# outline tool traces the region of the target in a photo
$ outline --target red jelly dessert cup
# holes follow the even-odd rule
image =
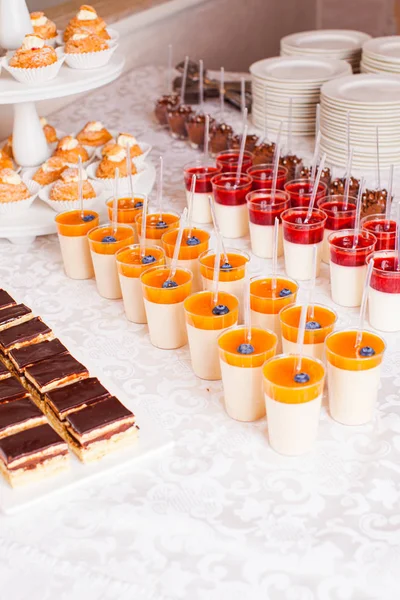
[[[375,235],[367,231],[361,231],[355,241],[355,229],[343,230],[333,232],[328,238],[330,246],[330,261],[338,265],[349,267],[357,267],[365,265],[368,255],[374,250],[376,243],[376,239]]]
[[[249,218],[250,222],[258,225],[273,226],[275,225],[275,218],[278,217],[280,223],[282,213],[289,208],[290,199],[288,194],[280,189],[276,191],[274,199],[272,204],[272,195],[270,190],[266,189],[266,190],[253,191],[246,195],[246,199],[249,212]]]
[[[361,226],[363,230],[373,233],[377,240],[375,251],[388,250],[394,250],[395,246],[397,231],[397,225],[395,220],[386,220],[383,215],[379,214],[369,215],[361,219]]]
[[[324,229],[327,218],[326,214],[319,209],[314,208],[311,217],[307,219],[307,208],[291,208],[284,211],[281,216],[283,227],[283,236],[285,241],[298,244],[316,244],[322,242],[323,238]]]
[[[212,178],[222,172],[221,166],[216,165],[212,162],[208,163],[192,162],[184,165],[184,178],[186,190],[190,192],[193,175],[196,175],[195,193],[207,193],[211,194],[213,189],[211,182]]]
[[[327,195],[317,201],[317,207],[321,210],[326,213],[327,217],[325,229],[334,231],[353,228],[355,224],[357,198],[350,197],[348,198],[347,207],[343,195]]]
[[[211,181],[214,195],[215,203],[231,206],[235,206],[245,204],[247,194],[251,191],[252,179],[249,175],[242,173],[237,184],[236,181],[236,176],[232,173],[222,173],[213,177]]]
[[[216,164],[221,167],[223,173],[236,173],[238,165],[240,150],[228,150],[218,153],[216,160]],[[246,173],[248,169],[252,166],[253,162],[253,153],[246,151],[244,153],[242,167],[241,172]]]
[[[252,190],[271,189],[272,185],[274,165],[272,164],[262,164],[258,165],[254,165],[247,169],[247,173],[253,178]],[[283,190],[288,176],[288,172],[287,167],[279,166],[278,169],[276,189]]]
[[[309,205],[314,185],[314,182],[308,178],[289,181],[284,185],[284,190],[288,192],[290,196],[292,208],[301,207],[308,207]],[[327,195],[327,185],[320,181],[317,192],[316,198],[316,202],[321,198]]]

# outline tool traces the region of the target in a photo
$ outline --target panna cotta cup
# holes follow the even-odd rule
[[[357,331],[353,330],[334,332],[327,337],[325,342],[326,346],[328,384],[330,413],[333,419],[345,425],[362,425],[372,420],[377,400],[381,371],[381,365],[385,349],[385,342],[380,336],[368,331],[363,331],[360,346],[356,345]]]
[[[368,255],[374,250],[376,242],[376,238],[372,233],[365,231],[361,231],[356,240],[355,233],[355,229],[351,230],[343,230],[331,233],[328,239],[330,247],[330,265],[331,287],[331,297],[336,304],[346,307],[356,307],[361,305],[364,284],[367,271],[367,265],[366,260]]]
[[[199,378],[207,380],[221,380],[221,371],[219,359],[218,345],[217,341],[222,331],[237,324],[239,303],[236,297],[225,292],[218,292],[217,304],[214,303],[214,293],[210,291],[202,291],[193,294],[186,298],[184,305],[189,346],[193,371]]]
[[[223,173],[233,173],[235,176],[237,171],[239,160],[240,150],[226,150],[217,154],[216,159],[216,163],[221,169]],[[242,166],[241,171],[244,175],[251,166],[252,166],[253,162],[253,154],[250,152],[245,150],[244,152]]]
[[[373,215],[368,215],[361,220],[361,224],[362,230],[364,230],[374,234],[377,240],[375,248],[375,251],[388,250],[394,250],[396,241],[397,231],[397,225],[395,220],[386,220],[382,214],[375,214]]]
[[[215,203],[215,208],[216,216],[222,236],[233,239],[245,236],[249,232],[248,215],[246,201],[246,196],[251,190],[252,182],[252,178],[248,175],[242,173],[237,183],[236,179],[236,175],[232,173],[222,173],[212,178],[212,184]]]
[[[313,208],[311,217],[307,219],[307,209],[303,208],[292,208],[283,212],[281,216],[283,231],[283,242],[286,274],[290,277],[300,281],[312,279],[314,272],[314,246],[317,252],[316,276],[319,275],[321,261],[324,230],[325,224],[327,217],[325,213],[319,209]]]
[[[330,196],[326,196],[317,201],[317,207],[327,214],[327,219],[325,225],[322,252],[322,261],[328,265],[330,261],[330,251],[328,239],[329,235],[334,231],[354,228],[355,224],[357,198],[349,197],[346,205],[344,195],[332,195]]]
[[[120,223],[129,224],[135,227],[135,222],[138,215],[142,213],[144,203],[146,199],[145,195],[135,193],[134,198],[128,197],[124,197],[118,198],[117,211],[117,221]],[[113,198],[109,198],[106,202],[108,213],[108,217],[111,223],[113,216]]]
[[[202,290],[203,286],[200,268],[199,256],[208,250],[210,234],[202,229],[192,228],[184,228],[178,258],[178,265],[191,271],[193,275],[192,286],[192,293],[198,292]],[[179,231],[178,229],[173,229],[164,234],[162,238],[162,243],[166,258],[166,264],[170,265],[172,260]]]
[[[314,304],[312,313],[312,307],[308,305],[306,325],[304,336],[303,351],[304,355],[325,362],[325,349],[324,345],[325,339],[334,329],[337,320],[337,316],[336,312],[329,308],[318,304]],[[299,354],[299,349],[297,341],[302,308],[302,305],[293,305],[283,308],[279,314],[282,338],[282,346],[284,354]]]
[[[269,190],[272,188],[274,165],[272,164],[258,164],[252,166],[247,169],[247,174],[252,177],[252,190]],[[279,166],[278,169],[276,187],[277,190],[283,190],[288,177],[288,169],[283,166]]]
[[[276,334],[278,339],[277,346],[277,353],[282,352],[280,317],[279,312],[286,306],[294,304],[297,298],[298,286],[297,282],[284,276],[280,275],[276,277],[276,286],[273,290],[273,278],[260,276],[251,278],[250,283],[250,298],[251,320],[252,325],[264,328],[272,331]]]
[[[226,248],[228,263],[226,263],[222,254],[221,256],[218,289],[236,296],[239,302],[239,323],[243,322],[245,278],[246,266],[250,259],[249,255],[245,252],[235,249]],[[200,268],[204,290],[213,291],[214,267],[216,254],[214,250],[209,250],[199,256]]]
[[[150,247],[146,247],[144,257],[141,253],[141,248],[139,244],[134,244],[118,251],[115,256],[124,306],[125,314],[128,320],[135,323],[142,324],[147,323],[146,315],[143,298],[142,286],[140,278],[141,274],[151,267],[165,265],[165,255],[163,250],[156,246]]]
[[[141,276],[142,290],[151,343],[156,347],[163,349],[175,349],[183,346],[188,342],[185,318],[184,302],[191,292],[192,274],[189,270],[178,267],[173,278],[174,286],[168,285],[170,270],[170,266],[158,266],[145,271]]]
[[[249,218],[250,239],[252,252],[257,256],[263,258],[273,258],[273,256],[275,218],[279,219],[278,240],[278,257],[283,255],[283,241],[281,215],[289,206],[289,197],[287,193],[278,189],[272,199],[271,191],[266,190],[252,191],[246,196]]]
[[[304,179],[291,180],[287,181],[284,186],[284,190],[290,195],[291,208],[306,208],[309,206],[314,187],[314,181],[309,178],[302,178]],[[315,205],[317,205],[318,200],[327,195],[327,186],[324,182],[320,181],[318,185],[318,188],[316,196]]]
[[[175,228],[179,228],[180,216],[179,214],[172,211],[157,213],[151,213],[146,215],[145,245],[150,246],[156,246],[162,247],[161,237],[168,231]],[[138,239],[140,239],[142,226],[142,214],[138,214],[135,221]]]
[[[387,250],[373,253],[367,257],[367,265],[372,260],[374,265],[369,288],[368,301],[369,323],[375,329],[386,332],[395,332],[400,331],[400,273],[397,254],[394,250]]]
[[[301,372],[297,374],[296,369],[299,355],[279,355],[267,361],[263,368],[263,377],[269,440],[271,447],[277,452],[283,455],[294,456],[305,454],[311,450],[317,437],[325,375],[325,369],[323,363],[317,359],[304,356],[301,362]],[[296,382],[295,378],[296,374],[300,376]]]
[[[90,230],[88,234],[88,238],[98,292],[102,297],[110,299],[120,299],[122,295],[115,256],[116,252],[121,249],[134,243],[134,232],[132,226],[119,224],[115,231],[112,225],[99,226]]]
[[[265,404],[263,392],[263,376],[262,369],[265,362],[276,354],[277,338],[275,333],[259,327],[251,327],[251,341],[247,337],[247,329],[243,326],[238,326],[227,330],[219,336],[218,341],[220,361],[223,385],[225,406],[227,412],[230,417],[238,421],[249,422],[257,420],[265,416]],[[250,346],[251,353],[246,353],[240,351],[243,349],[248,352]]]
[[[211,179],[216,175],[221,173],[221,167],[211,163],[206,162],[204,163],[196,162],[194,163],[188,163],[184,168],[184,177],[186,192],[186,199],[189,207],[192,179],[196,175],[196,180],[192,210],[192,219],[195,223],[204,224],[212,223],[212,217],[211,213],[209,196],[212,195],[212,188]]]
[[[82,280],[94,277],[94,270],[87,235],[88,231],[99,225],[99,214],[93,211],[84,210],[82,219],[82,214],[80,210],[73,210],[57,214],[55,218],[65,273],[69,278]]]

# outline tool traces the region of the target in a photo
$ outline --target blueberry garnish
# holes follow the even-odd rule
[[[142,257],[141,262],[145,265],[150,264],[156,261],[155,257],[152,255],[146,255]]]
[[[219,316],[225,315],[229,313],[229,309],[226,305],[220,304],[213,307],[212,312],[214,315]]]
[[[102,240],[103,243],[113,243],[117,242],[117,239],[113,236],[105,236]]]
[[[192,237],[187,238],[186,243],[189,246],[195,246],[200,244],[201,243],[199,239],[195,236],[190,236]]]
[[[178,285],[175,281],[171,280],[167,280],[162,284],[162,288],[167,289],[174,288],[178,286]]]
[[[168,224],[163,220],[158,220],[156,224],[156,229],[164,229],[168,227]]]
[[[366,346],[365,346],[361,348],[359,354],[363,357],[370,357],[374,355],[375,355],[375,351],[372,347]]]
[[[238,346],[237,350],[240,354],[244,354],[246,355],[251,354],[254,352],[254,348],[251,344],[247,343],[243,343]]]
[[[232,269],[232,267],[229,262],[226,262],[222,264],[220,268],[222,270],[228,270]]]
[[[95,219],[95,216],[93,215],[84,215],[82,218],[83,221],[85,222],[89,222]]]
[[[305,383],[309,382],[310,378],[310,377],[307,373],[301,372],[302,373],[297,373],[294,377],[294,381],[297,383]]]
[[[282,288],[280,292],[279,293],[279,297],[286,297],[292,294],[291,290],[288,288]]]
[[[143,208],[143,202],[141,201],[139,201],[135,203],[134,206],[135,209]]]
[[[321,325],[318,322],[314,321],[310,321],[306,323],[305,328],[307,330],[314,330],[321,329]]]

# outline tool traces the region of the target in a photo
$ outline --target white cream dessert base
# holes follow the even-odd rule
[[[215,202],[214,206],[215,206],[216,217],[222,236],[233,239],[243,237],[247,235],[249,231],[248,209],[246,204],[238,205],[225,205]]]
[[[158,247],[162,249],[162,244],[161,239],[151,238],[145,238],[144,243],[145,247],[150,247],[154,246]],[[165,232],[169,230],[167,229],[165,229]]]
[[[330,263],[331,289],[331,297],[336,304],[346,307],[356,307],[361,305],[363,290],[367,269],[367,265],[352,267],[338,265],[332,261]]]
[[[187,323],[188,340],[193,371],[199,378],[207,380],[221,380],[221,372],[217,339],[224,329],[210,330],[197,328]]]
[[[155,346],[162,349],[175,349],[184,346],[188,340],[185,319],[184,302],[172,304],[163,304],[151,302],[144,298],[144,302],[148,325],[151,343]]]
[[[314,267],[313,265],[314,247],[315,245],[317,248],[317,276],[319,275],[322,249],[322,242],[315,244],[297,244],[284,240],[283,242],[285,262],[285,269],[288,276],[300,281],[312,279]]]
[[[147,321],[143,298],[143,293],[140,278],[136,277],[128,277],[120,273],[119,274],[119,278],[125,313],[126,316],[129,321],[140,324],[145,324]]]
[[[332,418],[341,423],[347,425],[361,425],[372,420],[377,399],[380,382],[381,364],[369,370],[356,371],[346,370],[334,366],[328,362],[327,369],[329,397],[329,408]]]
[[[238,421],[249,422],[257,420],[265,416],[266,410],[263,395],[263,383],[262,366],[251,368],[243,368],[230,365],[220,358],[224,395],[225,407],[227,412],[230,417]]]
[[[275,314],[269,314],[261,313],[252,309],[251,310],[251,325],[254,327],[260,327],[272,331],[277,335],[278,339],[276,354],[280,354],[282,346],[281,335],[281,330],[279,313]]]
[[[265,394],[265,398],[268,428],[269,441],[272,448],[277,452],[283,455],[296,456],[309,452],[312,448],[317,436],[321,407],[322,394],[312,401],[297,404],[277,402]]]
[[[122,295],[118,274],[116,260],[114,254],[102,254],[91,251],[91,253],[98,292],[103,297],[109,299],[120,299]]]
[[[81,280],[93,278],[94,276],[94,272],[90,249],[87,236],[65,236],[58,234],[60,246],[65,272],[69,278]]]
[[[386,332],[391,332],[400,331],[400,294],[383,292],[374,289],[370,286],[369,291],[368,307],[369,315],[369,322],[372,327],[378,330]]]
[[[328,240],[329,235],[333,232],[333,230],[325,229],[324,230],[323,243],[322,250],[322,262],[329,264],[330,262],[330,246]]]
[[[317,343],[315,344],[303,344],[303,351],[304,355],[312,358],[316,358],[325,363],[325,352],[324,343]],[[297,343],[290,341],[286,339],[282,336],[282,348],[284,354],[298,354],[299,350]]]
[[[185,260],[177,260],[178,267],[182,267],[191,271],[193,275],[191,293],[194,293],[203,290],[203,284],[200,269],[200,263],[198,258],[193,259]],[[172,259],[166,256],[166,263],[169,267],[170,263],[171,265]]]
[[[257,256],[263,258],[273,258],[274,233],[274,226],[264,225],[259,225],[251,222],[249,222],[251,246],[252,252]],[[278,257],[283,256],[283,242],[282,225],[279,225],[278,232]]]
[[[233,281],[225,282],[219,281],[218,286],[218,292],[226,292],[236,296],[239,302],[239,313],[238,322],[239,324],[243,323],[243,319],[244,315],[243,310],[243,298],[245,281],[242,277],[242,279]],[[202,276],[203,284],[203,289],[209,291],[213,291],[213,281]]]
[[[211,213],[209,197],[211,193],[194,193],[193,199],[192,214],[192,220],[197,223],[202,224],[207,224],[212,222],[212,217]],[[190,191],[186,190],[186,198],[188,207],[189,207],[190,197],[191,196]]]

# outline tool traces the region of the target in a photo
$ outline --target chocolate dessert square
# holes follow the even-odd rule
[[[67,348],[61,343],[59,339],[55,339],[50,341],[45,341],[41,343],[35,344],[18,349],[13,350],[9,353],[8,357],[17,372],[22,373],[24,369],[37,363],[57,355],[68,353]]]
[[[48,424],[43,424],[0,439],[0,471],[12,487],[56,473],[68,467],[68,447],[60,437]]]
[[[4,309],[5,308],[13,305],[17,303],[15,301],[4,289],[0,289],[0,309]]]
[[[23,304],[15,304],[11,306],[0,310],[0,331],[2,331],[25,322],[33,318],[33,314],[30,308],[29,308]]]
[[[85,407],[95,402],[111,396],[107,389],[103,386],[97,378],[90,377],[78,382],[56,389],[45,394],[46,409],[48,406],[59,420],[64,420],[66,416],[70,413]]]
[[[52,331],[39,317],[35,317],[27,322],[10,328],[0,332],[0,351],[4,354],[6,354],[13,349],[19,348],[28,345],[41,342],[45,340],[49,340],[54,339],[54,335]]]
[[[6,365],[1,362],[0,363],[0,381],[1,381],[8,378],[12,375],[8,368],[7,369]]]
[[[9,377],[11,378],[4,379],[0,381],[0,405],[3,403],[10,402],[24,398],[28,396],[28,392],[22,385],[16,377]]]
[[[78,361],[70,354],[62,354],[40,362],[25,369],[25,377],[28,385],[28,389],[31,389],[30,383],[34,387],[34,391],[38,391],[41,395],[57,387],[62,386],[87,378],[89,375],[87,368]]]
[[[14,434],[20,431],[41,425],[46,423],[46,418],[29,397],[11,402],[0,404],[0,439],[3,437]]]

